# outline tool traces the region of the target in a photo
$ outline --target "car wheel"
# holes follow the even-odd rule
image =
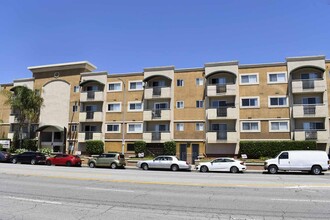
[[[71,166],[72,165],[71,161],[67,161],[66,164],[66,166]]]
[[[52,165],[50,160],[47,160],[46,163],[46,165],[51,166]]]
[[[144,170],[148,170],[149,169],[148,164],[145,163],[141,165],[141,168]]]
[[[203,165],[205,166],[203,166],[200,168],[200,172],[203,172],[204,173],[209,171],[207,166]]]
[[[312,167],[311,172],[313,175],[320,175],[322,172],[322,168],[320,166],[316,165]]]
[[[116,169],[117,167],[116,163],[112,163],[110,166],[111,169]]]
[[[13,164],[16,164],[17,163],[17,159],[15,158],[13,158],[12,161]]]
[[[171,166],[171,170],[174,171],[178,171],[179,170],[179,166],[175,164]]]
[[[31,165],[35,165],[36,164],[36,160],[35,159],[31,159],[31,163],[30,161]]]
[[[234,166],[230,168],[230,172],[233,173],[238,173],[239,169],[235,166]]]
[[[268,167],[268,172],[271,174],[275,174],[279,171],[278,170],[277,166],[273,165],[272,165]]]
[[[90,163],[89,164],[90,169],[91,168],[95,168],[95,164],[96,163],[92,162]]]

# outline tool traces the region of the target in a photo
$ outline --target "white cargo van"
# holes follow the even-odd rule
[[[272,159],[266,160],[264,166],[265,170],[272,174],[277,174],[278,170],[287,171],[310,171],[312,174],[317,175],[322,173],[322,171],[327,171],[329,168],[329,160],[328,156],[325,151],[315,151],[309,150],[311,151],[284,151],[279,154],[276,158]]]

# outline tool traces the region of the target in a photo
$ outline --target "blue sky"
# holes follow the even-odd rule
[[[7,83],[19,78],[29,78],[33,74],[26,68],[30,66],[87,60],[97,66],[99,71],[105,70],[111,73],[142,72],[145,67],[173,65],[177,68],[203,67],[204,63],[222,61],[239,60],[240,64],[283,62],[287,56],[330,55],[330,0],[319,0],[315,1],[307,0],[256,0],[240,1],[232,0],[228,1],[216,0],[156,0],[116,0],[0,0],[0,83]]]

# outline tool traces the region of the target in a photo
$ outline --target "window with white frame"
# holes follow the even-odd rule
[[[176,104],[177,109],[183,109],[184,107],[184,101],[177,101]]]
[[[259,107],[259,97],[248,97],[244,98],[241,98],[241,108],[255,108]]]
[[[74,86],[74,93],[78,93],[80,90],[80,86]]]
[[[284,107],[288,106],[288,104],[287,97],[285,96],[281,97],[269,97],[269,107]]]
[[[128,111],[141,111],[143,110],[143,106],[142,102],[129,102],[128,105]]]
[[[184,131],[184,124],[182,123],[177,123],[176,126],[176,130],[179,131]]]
[[[241,131],[244,132],[260,132],[260,122],[258,121],[244,121],[242,122],[241,123]]]
[[[128,128],[127,132],[130,133],[142,133],[142,123],[128,123],[127,126],[127,130]]]
[[[204,106],[204,101],[202,100],[197,100],[196,103],[196,108],[203,108]]]
[[[129,82],[129,90],[143,90],[143,82],[141,81],[131,81],[133,82]]]
[[[196,131],[204,131],[204,123],[196,123]]]
[[[246,85],[251,84],[257,84],[259,83],[258,74],[254,73],[256,74],[241,74],[240,77],[240,83],[243,85],[248,84]]]
[[[180,87],[184,86],[184,80],[182,79],[177,79],[177,86]]]
[[[202,78],[196,78],[196,85],[198,86],[202,86],[204,83],[204,79]]]
[[[107,132],[112,133],[120,133],[120,124],[107,124]]]
[[[120,112],[121,110],[121,103],[109,103],[108,106],[108,111],[111,112]]]
[[[268,73],[268,83],[272,84],[273,83],[286,83],[287,81],[287,74],[283,72],[279,72],[281,73]]]
[[[270,126],[268,127],[270,127],[269,131],[272,132],[288,132],[289,130],[289,122],[287,121],[270,121]]]
[[[77,130],[77,125],[76,124],[72,124],[71,127],[71,132],[76,132]]]
[[[122,89],[122,83],[120,82],[116,82],[114,83],[109,83],[108,86],[108,91],[111,92],[121,91]]]

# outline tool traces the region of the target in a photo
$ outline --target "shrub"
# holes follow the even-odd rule
[[[147,149],[147,145],[145,141],[137,141],[135,142],[134,143],[134,150],[137,156],[138,153],[144,153],[146,156]]]
[[[38,151],[42,153],[43,153],[48,156],[49,156],[53,153],[51,148],[42,148]]]
[[[4,150],[3,149],[3,147],[0,143],[0,151]]]
[[[167,155],[176,155],[176,142],[174,141],[168,141],[164,143],[164,154]]]
[[[14,153],[16,154],[20,154],[25,152],[29,150],[22,148],[20,149],[16,149]]]
[[[258,159],[262,157],[268,157],[272,158],[278,155],[281,151],[292,150],[315,150],[316,148],[316,142],[314,141],[241,141],[240,144],[240,154],[245,154],[247,155],[249,159]]]
[[[22,147],[25,149],[32,151],[37,151],[38,149],[37,142],[36,140],[28,139],[24,139],[22,143]]]
[[[100,154],[104,153],[104,145],[103,141],[97,140],[88,140],[90,141],[86,141],[86,152],[91,155],[96,154]]]

